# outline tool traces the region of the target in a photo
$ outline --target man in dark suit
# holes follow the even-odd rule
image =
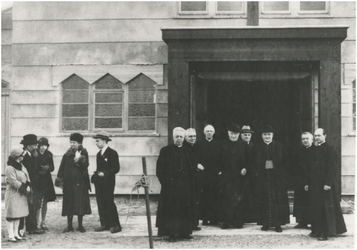
[[[96,159],[97,163],[97,168],[93,175],[91,179],[92,183],[95,185],[96,197],[100,219],[101,226],[94,231],[98,232],[108,230],[112,233],[116,233],[122,231],[116,206],[114,202],[115,174],[119,172],[120,168],[119,159],[118,153],[112,149],[108,146],[108,142],[111,141],[107,132],[102,131],[92,138],[96,139],[96,145],[100,150],[97,155]]]
[[[29,174],[30,179],[31,183],[32,195],[29,200],[29,214],[26,218],[26,230],[31,234],[43,234],[45,231],[37,228],[37,213],[40,208],[40,193],[38,180],[39,180],[38,170],[36,169],[37,165],[36,161],[37,155],[37,150],[36,152],[38,142],[36,134],[28,134],[23,137],[23,139],[20,143],[24,145],[24,149],[25,153],[22,163],[26,168]],[[19,227],[20,236],[24,236],[24,219],[21,219]]]
[[[338,179],[340,177],[337,173],[337,154],[334,148],[326,143],[326,133],[324,129],[319,128],[314,131],[315,145],[312,163],[309,176],[308,185],[305,186],[305,190],[308,190],[309,194],[312,219],[312,230],[310,234],[311,237],[318,237],[318,240],[328,240],[328,236],[334,236],[337,234],[341,234],[347,231],[343,216],[337,191]]]

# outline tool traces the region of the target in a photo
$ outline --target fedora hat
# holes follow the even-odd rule
[[[96,136],[92,137],[95,139],[100,139],[108,141],[112,141],[109,137],[109,133],[105,131],[101,131],[97,133]]]
[[[20,144],[27,145],[31,145],[36,144],[38,143],[37,136],[34,134],[28,134],[24,136],[23,135],[23,139],[20,143]]]
[[[241,131],[241,133],[251,133],[251,134],[255,132],[253,131],[252,131],[249,125],[243,125]]]
[[[229,125],[227,129],[227,130],[232,132],[239,133],[241,131],[239,126],[236,124],[233,123]]]
[[[261,132],[262,133],[273,133],[274,131],[271,125],[264,125],[263,127],[262,125]]]

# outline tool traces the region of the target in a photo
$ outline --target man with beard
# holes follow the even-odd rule
[[[228,133],[229,139],[224,141],[222,145],[221,163],[222,167],[221,181],[222,203],[222,220],[223,222],[222,229],[228,229],[229,227],[242,228],[244,223],[243,218],[243,206],[242,202],[244,193],[244,184],[245,180],[241,177],[246,174],[245,143],[240,140],[238,141],[240,130],[239,126],[235,124],[231,124],[228,128]]]
[[[202,172],[203,168],[200,164],[198,167],[197,156],[196,137],[196,130],[193,128],[188,128],[185,132],[185,140],[183,144],[184,146],[187,150],[188,155],[193,167],[194,176],[195,188],[195,205],[193,219],[193,230],[198,231],[202,229],[199,227],[198,212],[197,210],[200,202],[200,198],[202,190]]]
[[[176,241],[176,237],[178,236],[185,239],[193,239],[192,233],[192,229],[195,198],[193,167],[191,164],[186,148],[183,147],[183,143],[185,134],[185,130],[180,127],[176,127],[173,131],[173,137],[174,143],[164,147],[161,150],[157,161],[156,174],[161,185],[161,189],[158,206],[156,223],[156,227],[158,227],[158,236],[162,236],[169,235],[169,241],[172,242]]]
[[[220,142],[213,138],[215,131],[214,127],[211,125],[207,125],[204,129],[205,139],[198,142],[197,147],[198,158],[199,168],[202,169],[202,187],[201,202],[199,205],[199,219],[203,220],[202,225],[217,225],[219,216],[219,199],[220,195],[219,190],[219,184],[220,164],[221,146]]]
[[[344,220],[336,187],[338,183],[337,168],[337,154],[333,147],[326,143],[326,133],[324,129],[319,128],[314,131],[315,145],[316,145],[313,156],[313,160],[309,177],[308,184],[305,188],[310,193],[310,202],[312,218],[312,230],[310,234],[311,237],[318,237],[318,239],[323,241],[328,240],[328,236],[333,236],[347,232],[346,226]]]
[[[295,162],[294,174],[295,180],[294,201],[293,214],[298,224],[294,228],[307,228],[307,225],[311,223],[309,219],[310,210],[309,207],[308,193],[305,189],[311,166],[313,154],[313,135],[309,132],[303,132],[301,136],[302,145],[298,150],[295,157],[294,164]]]
[[[257,182],[256,190],[257,200],[257,224],[262,226],[261,231],[267,231],[271,227],[275,227],[275,231],[280,233],[282,230],[281,225],[284,225],[289,222],[289,207],[286,184],[287,154],[283,144],[273,140],[273,128],[269,125],[264,125],[261,130],[263,142],[256,143],[254,149],[255,171]]]

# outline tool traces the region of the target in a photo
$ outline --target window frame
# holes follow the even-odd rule
[[[182,1],[178,1],[178,14],[181,15],[208,15],[209,13],[209,1],[204,1],[206,4],[206,11],[182,11],[181,9],[181,5]]]
[[[325,10],[321,11],[314,11],[316,10],[310,11],[301,11],[300,8],[300,2],[303,2],[301,1],[289,1],[289,11],[264,11],[264,3],[267,1],[261,1],[259,2],[260,18],[268,17],[266,18],[275,17],[292,17],[290,18],[305,17],[307,18],[312,17],[319,17],[317,16],[325,17],[329,17],[330,15],[330,2],[328,1],[324,1],[325,3]]]
[[[218,5],[219,1],[215,1],[215,5],[214,3],[215,9],[215,15],[220,15],[218,16],[225,15],[242,15],[246,14],[247,6],[247,2],[245,1],[239,1],[242,2],[242,11],[218,11]]]
[[[122,128],[95,128],[95,93],[108,93],[108,89],[95,89],[95,84],[88,84],[88,130],[63,130],[63,123],[64,119],[62,111],[63,111],[63,105],[64,91],[63,84],[60,84],[60,97],[61,102],[59,106],[59,115],[60,113],[59,125],[60,133],[63,135],[67,135],[75,132],[79,132],[85,135],[92,135],[99,131],[105,130],[118,136],[129,136],[152,135],[157,136],[157,101],[156,103],[157,87],[154,88],[154,100],[153,104],[155,105],[154,127],[155,126],[154,130],[129,130],[129,84],[131,83],[125,84],[123,83],[121,89],[114,90],[114,92],[123,93],[122,110]],[[109,89],[111,92],[114,89]]]
[[[217,1],[205,1],[206,3],[206,11],[181,11],[181,1],[178,1],[177,4],[177,18],[188,18],[186,17],[193,18],[225,18],[229,16],[230,17],[235,17],[239,18],[246,17],[247,13],[247,1],[241,1],[242,3],[242,11],[218,11],[217,9],[217,5],[218,7]]]

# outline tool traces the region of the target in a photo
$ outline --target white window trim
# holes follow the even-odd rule
[[[177,5],[178,7],[178,14],[181,15],[208,15],[209,13],[209,1],[205,1],[206,3],[206,11],[181,11],[181,1],[178,1]]]
[[[329,14],[330,12],[330,3],[329,1],[325,1],[325,5],[326,9],[322,11],[318,11],[314,10],[310,11],[301,11],[300,8],[300,3],[299,1],[299,6],[297,14],[298,13],[300,15],[308,15],[325,14]]]
[[[289,1],[289,10],[285,11],[268,11],[264,10],[264,1],[260,1],[259,3],[259,7],[261,14],[266,15],[291,15],[292,13],[291,11],[292,7],[292,3],[294,2]]]
[[[246,2],[247,1],[242,1],[242,11],[218,11],[218,1],[216,1],[214,5],[215,9],[214,13],[217,15],[242,15],[246,14],[247,7]]]
[[[259,6],[261,17],[265,17],[286,16],[290,16],[295,18],[298,17],[315,17],[324,16],[322,17],[330,16],[330,3],[327,1],[325,1],[326,5],[326,9],[322,11],[314,11],[316,10],[310,11],[301,11],[300,8],[300,2],[302,1],[289,1],[289,10],[287,11],[265,11],[264,8],[264,1],[259,1]]]

